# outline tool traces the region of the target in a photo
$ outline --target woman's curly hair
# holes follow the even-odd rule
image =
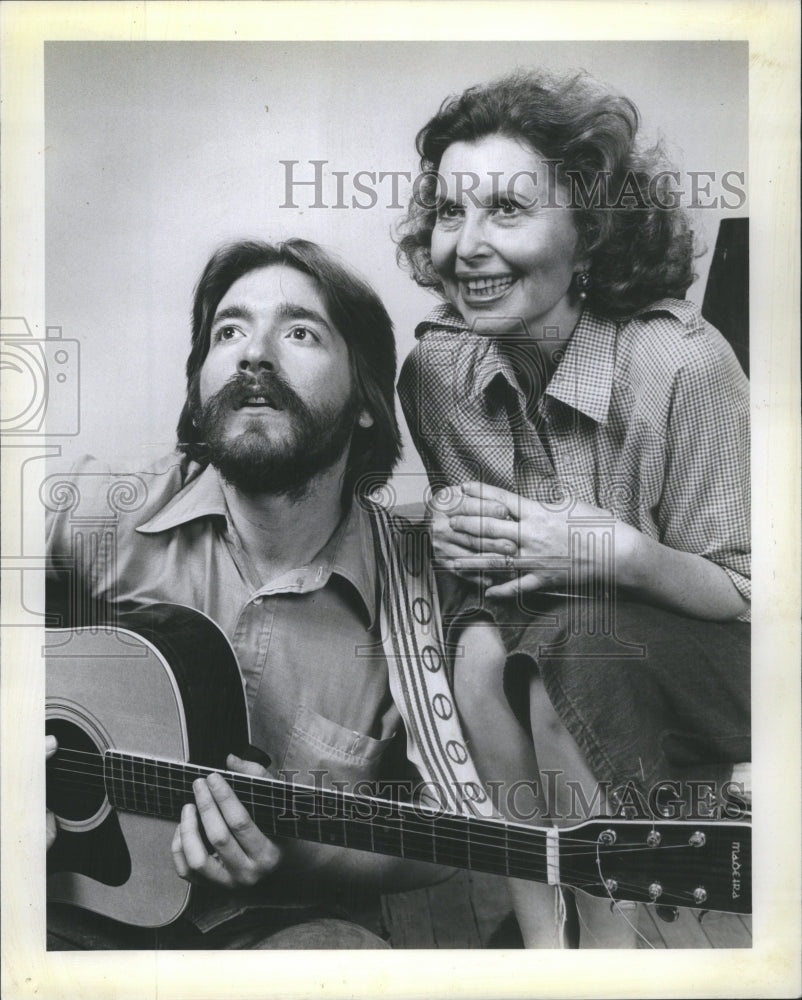
[[[430,257],[431,236],[436,222],[437,173],[444,152],[454,141],[472,142],[489,135],[501,135],[523,141],[547,161],[556,164],[556,182],[568,190],[581,253],[591,259],[588,305],[613,319],[626,317],[662,297],[682,297],[693,280],[693,238],[687,215],[680,205],[671,180],[679,177],[668,168],[659,145],[644,151],[635,146],[640,114],[629,99],[604,91],[584,72],[563,79],[536,72],[519,71],[488,84],[471,87],[458,96],[446,99],[437,114],[419,131],[416,142],[422,173],[406,214],[398,226],[397,257],[409,267],[417,284],[443,291]]]

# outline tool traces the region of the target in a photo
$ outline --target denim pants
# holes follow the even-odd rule
[[[163,928],[153,929],[133,927],[69,905],[50,903],[47,912],[47,949],[55,951],[95,950],[132,950],[329,949],[385,949],[391,946],[376,934],[357,923],[322,909],[286,910],[275,908],[253,908],[204,933],[184,917]]]
[[[447,638],[454,656],[454,670],[459,672],[459,636],[468,624],[495,624],[506,649],[505,692],[524,727],[529,728],[529,679],[533,670],[538,671],[554,708],[578,745],[597,780],[609,783],[612,793],[633,785],[645,797],[661,781],[686,778],[719,786],[730,777],[733,763],[750,760],[750,625],[741,621],[717,622],[689,618],[658,607],[619,599],[606,601],[534,595],[518,602],[485,600],[476,605],[475,593],[442,608],[448,617]]]

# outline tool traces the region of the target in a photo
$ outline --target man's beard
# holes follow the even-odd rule
[[[329,469],[341,458],[349,444],[359,409],[355,391],[339,410],[331,406],[315,409],[307,405],[280,375],[266,372],[257,377],[238,373],[201,406],[197,377],[189,390],[194,421],[204,443],[209,461],[231,485],[247,494],[283,494],[297,500],[304,496],[311,480],[318,474]],[[282,441],[271,439],[270,417],[253,416],[237,437],[227,436],[227,416],[244,405],[246,400],[256,395],[265,397],[274,409],[284,411],[289,427]]]

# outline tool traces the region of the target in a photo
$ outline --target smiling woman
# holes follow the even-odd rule
[[[548,169],[542,157],[518,140],[495,133],[471,142],[457,141],[447,147],[438,167],[445,196],[438,207],[431,243],[431,264],[439,276],[445,297],[455,306],[468,324],[491,324],[496,335],[525,323],[534,336],[541,338],[546,327],[569,334],[579,317],[580,301],[570,294],[572,277],[588,266],[582,259],[578,236],[563,190],[557,210],[546,192]],[[462,191],[465,177],[476,181],[469,191]]]
[[[558,823],[575,814],[577,787],[586,802],[652,816],[654,788],[695,768],[718,790],[736,761],[749,759],[749,414],[747,381],[729,345],[683,296],[692,279],[693,245],[689,222],[658,152],[637,145],[639,117],[634,104],[579,75],[562,79],[520,72],[447,101],[418,135],[418,149],[430,189],[410,203],[398,249],[419,284],[436,289],[445,300],[416,328],[417,344],[403,366],[398,388],[409,427],[433,484],[450,487],[433,498],[433,535],[454,651],[455,696],[479,771],[502,813],[521,820],[507,791],[540,777],[537,818]],[[616,906],[577,893],[582,947],[633,947],[635,926]],[[511,886],[525,940],[529,946],[556,946],[549,888]]]

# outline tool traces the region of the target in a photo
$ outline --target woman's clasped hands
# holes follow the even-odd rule
[[[445,489],[435,495],[431,504],[433,543],[437,565],[476,582],[490,583],[485,592],[488,596],[509,597],[522,592],[567,592],[568,587],[599,578],[611,569],[616,531],[628,529],[609,512],[580,500],[564,498],[554,504],[531,500],[506,490],[478,482],[467,482],[454,489]]]

